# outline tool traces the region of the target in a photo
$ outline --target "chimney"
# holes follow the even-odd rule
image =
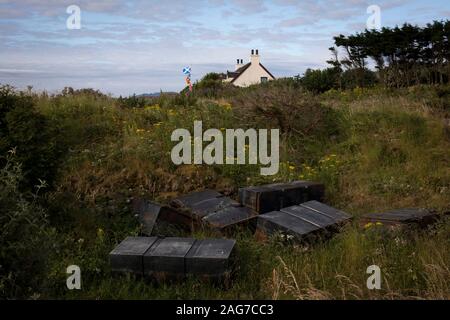
[[[237,59],[237,62],[235,67],[235,71],[239,69],[241,66],[242,68],[243,62],[243,60],[241,59]]]
[[[252,48],[251,53],[251,58],[250,60],[251,64],[259,64],[260,62],[259,51],[258,49],[254,50]]]

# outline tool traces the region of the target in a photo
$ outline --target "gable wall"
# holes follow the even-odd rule
[[[262,77],[267,77],[269,81],[274,79],[258,64],[260,63],[253,63],[243,72],[245,73],[241,74],[237,80],[232,83],[237,86],[244,87],[254,84],[258,84],[261,82],[260,79]]]

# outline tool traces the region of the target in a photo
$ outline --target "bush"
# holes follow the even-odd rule
[[[315,70],[307,69],[303,77],[299,79],[304,88],[314,93],[322,93],[332,89],[353,89],[359,87],[370,87],[376,84],[378,81],[376,73],[368,69],[363,68],[351,69],[341,72],[335,68],[329,68],[322,70]]]
[[[49,250],[48,245],[47,223],[44,210],[36,202],[36,194],[22,193],[19,189],[19,185],[23,177],[21,167],[10,154],[6,159],[6,164],[0,171],[0,287],[0,297],[28,297],[33,293],[30,288],[39,288],[38,282],[42,280],[42,273],[45,267],[44,263]]]
[[[368,69],[362,68],[355,69],[350,69],[343,72],[341,76],[341,84],[343,89],[353,89],[359,87],[370,87],[376,84],[378,81],[376,73]]]
[[[301,79],[302,85],[308,90],[315,93],[322,93],[336,87],[338,75],[335,69],[329,68],[322,70],[317,70],[307,69],[304,75]]]
[[[132,94],[134,95],[124,98],[120,96],[117,100],[119,106],[125,108],[141,108],[143,107],[147,104],[147,100],[143,97],[139,97],[135,95],[137,94]]]
[[[229,95],[235,92],[238,88],[228,83],[224,83],[223,80],[226,76],[224,74],[214,73],[208,73],[199,81],[193,85],[193,93],[195,96],[213,98],[222,97],[225,95]],[[189,90],[187,86],[179,93],[183,95],[188,95]]]
[[[31,187],[39,183],[39,179],[44,180],[51,184],[54,180],[60,157],[64,151],[62,147],[58,142],[59,133],[56,128],[50,126],[46,118],[36,110],[33,98],[22,93],[17,93],[11,86],[1,86],[0,91],[0,155],[6,154],[10,149],[16,149],[16,160],[22,164],[24,176],[23,182],[26,186]]]
[[[233,108],[237,115],[237,119],[243,119],[242,123],[237,123],[240,127],[273,128],[280,128],[281,133],[298,135],[301,138],[309,137],[317,135],[322,135],[326,139],[333,135],[338,133],[338,117],[337,112],[321,104],[318,99],[306,92],[289,86],[285,87],[267,86],[255,86],[242,91],[241,94],[232,99]]]

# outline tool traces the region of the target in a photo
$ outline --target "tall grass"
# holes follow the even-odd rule
[[[447,111],[436,90],[428,87],[404,90],[358,89],[341,92],[333,91],[314,97],[295,88],[263,86],[235,91],[220,98],[174,96],[149,100],[145,107],[128,108],[111,97],[84,94],[36,98],[38,110],[52,123],[59,126],[61,137],[69,150],[60,164],[56,188],[45,195],[46,209],[50,220],[57,233],[53,252],[49,255],[47,273],[32,290],[36,297],[145,299],[157,298],[220,299],[393,299],[449,299],[450,223],[446,220],[430,230],[394,231],[388,232],[382,228],[362,229],[357,222],[360,214],[407,206],[431,207],[443,212],[450,209],[450,139],[441,120]],[[146,279],[111,274],[107,259],[109,251],[126,236],[138,234],[140,228],[129,208],[133,197],[145,197],[164,202],[179,194],[205,188],[213,188],[236,197],[238,187],[255,184],[298,179],[316,180],[326,184],[326,202],[355,216],[355,221],[330,240],[323,240],[308,246],[287,245],[276,236],[261,244],[248,230],[242,230],[233,235],[238,241],[238,271],[228,287],[200,282],[195,277],[179,283],[156,284]],[[215,166],[197,165],[174,166],[170,159],[172,131],[177,128],[192,130],[194,120],[203,120],[203,128],[281,128],[280,170],[277,175],[262,178],[256,165]],[[68,291],[65,286],[65,267],[76,263],[82,268],[83,286],[82,291]],[[382,290],[368,290],[366,286],[366,268],[374,263],[382,269]],[[192,233],[181,232],[177,235],[203,237],[215,235],[205,230]]]

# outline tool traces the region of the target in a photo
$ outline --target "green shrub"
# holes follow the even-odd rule
[[[364,68],[358,68],[356,69],[350,69],[343,72],[340,79],[342,88],[345,89],[353,89],[359,87],[370,87],[374,85],[378,82],[376,75],[376,73],[368,69]]]
[[[10,154],[6,159],[6,165],[0,169],[0,283],[0,297],[29,297],[39,285],[43,278],[42,274],[45,268],[45,263],[49,248],[49,235],[47,227],[47,222],[44,210],[37,203],[36,194],[22,193],[18,187],[23,177],[21,167]]]
[[[334,68],[328,68],[323,70],[316,69],[318,70],[307,69],[304,75],[301,79],[302,85],[308,90],[315,93],[322,93],[336,87],[338,76]]]
[[[23,182],[25,186],[32,188],[35,184],[39,183],[39,179],[44,180],[51,184],[54,180],[59,161],[64,149],[58,142],[59,133],[56,127],[52,127],[44,116],[36,110],[33,98],[22,93],[18,93],[9,86],[1,86],[0,91],[0,155],[4,155],[8,150],[15,149],[16,153],[17,161],[21,163],[23,167],[24,178]]]
[[[140,108],[144,107],[147,103],[146,99],[143,97],[139,97],[135,95],[137,94],[132,94],[134,95],[124,98],[123,98],[120,96],[117,100],[119,106],[125,108]]]
[[[189,95],[189,88],[187,87],[183,89],[180,93],[181,95],[186,96],[194,95],[198,97],[216,98],[231,95],[240,89],[228,83],[224,83],[223,80],[226,76],[224,74],[214,73],[207,73],[201,80],[197,82],[193,85],[193,93]]]

